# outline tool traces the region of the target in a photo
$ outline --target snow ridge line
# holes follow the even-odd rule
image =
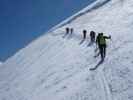
[[[103,6],[112,0],[102,0],[104,1],[99,0],[95,2],[87,9],[88,8],[84,8],[87,10],[82,9],[84,10],[82,10],[78,13],[73,16],[70,17],[61,23],[54,27],[50,30],[47,32],[51,32],[66,25],[67,24],[69,24],[78,18],[88,13],[89,12],[91,12]]]

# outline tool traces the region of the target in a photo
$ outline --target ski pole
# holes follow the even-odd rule
[[[113,51],[116,47],[115,43],[112,39],[111,37],[111,44],[113,49]]]

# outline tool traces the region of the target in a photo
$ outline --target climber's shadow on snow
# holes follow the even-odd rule
[[[93,45],[93,42],[88,42],[90,43],[86,46],[89,47]]]
[[[67,38],[70,39],[74,36],[72,35],[74,34],[70,33]]]
[[[99,50],[98,49],[97,47],[94,51],[96,54],[95,53],[94,58],[97,58],[100,54]]]
[[[93,57],[96,58],[100,55],[100,52],[99,52]]]
[[[96,70],[104,61],[105,60],[100,60],[94,68],[90,68],[90,70]]]
[[[66,38],[67,36],[67,39],[71,39],[73,34],[72,33],[68,34],[70,33],[65,33],[62,37],[62,38]]]
[[[63,38],[65,38],[68,34],[69,33],[65,33],[62,37]]]
[[[85,40],[86,39],[82,39],[79,44],[79,45],[83,44],[83,43]]]

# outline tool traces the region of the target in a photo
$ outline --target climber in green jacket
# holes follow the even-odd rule
[[[104,59],[106,56],[106,47],[107,47],[106,43],[106,39],[111,39],[111,36],[104,36],[103,33],[99,33],[96,39],[96,45],[98,45],[100,56],[101,54],[101,60],[105,60]]]

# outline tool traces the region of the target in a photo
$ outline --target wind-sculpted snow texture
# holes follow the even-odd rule
[[[34,41],[26,47],[7,60],[0,68],[0,100],[133,100],[133,44],[133,36],[132,32],[133,26],[133,1],[129,0],[113,0],[105,3],[98,1],[101,5],[93,11],[89,11],[92,7],[93,4],[86,8],[87,13],[75,19],[68,24],[67,23],[63,26],[54,30],[43,36]],[[96,54],[95,49],[95,44],[89,45],[90,38],[88,37],[84,42],[82,39],[82,29],[87,29],[89,33],[89,31],[93,30],[98,33],[99,32],[103,32],[107,34],[112,36],[112,39],[107,41],[108,43],[107,52],[107,56],[104,63],[100,64],[96,70],[90,72],[89,68],[95,67],[100,61],[100,57],[94,58]],[[65,35],[65,28],[69,26],[74,28],[74,34]]]

